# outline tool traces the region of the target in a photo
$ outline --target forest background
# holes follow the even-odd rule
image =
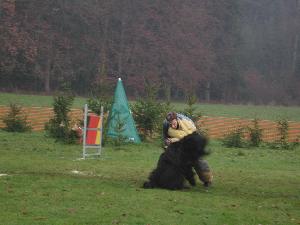
[[[188,93],[196,94],[199,100],[209,102],[266,104],[299,105],[300,101],[300,36],[300,0],[163,0],[146,0],[142,1],[134,0],[53,0],[49,1],[31,0],[0,0],[0,92],[24,92],[50,94],[58,90],[66,82],[75,94],[83,96],[90,95],[92,90],[99,88],[111,95],[117,78],[122,77],[128,95],[133,98],[144,95],[146,83],[158,87],[158,96],[163,99],[183,100]]]

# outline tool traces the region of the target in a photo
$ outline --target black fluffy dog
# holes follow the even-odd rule
[[[199,160],[199,158],[207,154],[205,151],[205,147],[207,144],[207,139],[203,136],[195,132],[189,135],[188,135],[181,140],[177,142],[170,144],[164,153],[161,154],[157,165],[157,168],[153,170],[149,177],[149,181],[145,182],[143,186],[145,188],[162,188],[174,190],[184,188],[184,184],[185,178],[193,187],[195,184],[194,173],[192,169],[193,165]]]

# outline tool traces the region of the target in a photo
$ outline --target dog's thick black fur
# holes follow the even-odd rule
[[[185,178],[193,187],[195,184],[194,173],[192,169],[193,165],[199,160],[199,158],[207,154],[205,151],[205,147],[207,144],[207,139],[203,136],[195,132],[189,135],[188,135],[181,140],[177,142],[170,144],[164,153],[161,154],[157,165],[157,168],[153,170],[149,177],[149,181],[145,182],[143,186],[145,188],[162,188],[174,190],[184,188],[184,184]]]

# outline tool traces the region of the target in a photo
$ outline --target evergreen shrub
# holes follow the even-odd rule
[[[31,130],[31,126],[28,124],[26,115],[24,115],[22,111],[22,107],[20,105],[12,103],[11,105],[10,103],[10,109],[7,115],[5,115],[2,119],[5,125],[4,130],[10,132],[26,132]]]
[[[297,138],[298,139],[294,142],[289,143],[288,138],[289,125],[287,119],[281,119],[277,121],[277,128],[279,135],[279,140],[278,138],[275,142],[269,143],[268,142],[268,146],[274,149],[283,149],[287,150],[289,149],[291,150],[299,146],[299,139]]]
[[[145,89],[146,95],[144,99],[142,98],[138,99],[131,107],[133,112],[133,116],[140,134],[141,138],[144,139],[147,137],[153,138],[155,133],[161,136],[162,130],[162,125],[166,115],[168,111],[170,111],[171,107],[169,103],[162,103],[157,101],[157,96],[158,90],[156,86],[155,88],[151,82],[145,81]]]
[[[241,148],[245,146],[244,132],[244,128],[242,127],[239,128],[233,131],[228,134],[221,140],[223,145],[226,147],[234,147]]]
[[[45,130],[47,134],[51,137],[55,138],[58,142],[59,141],[66,143],[75,143],[78,137],[76,131],[72,130],[70,124],[70,118],[68,114],[71,110],[71,107],[73,103],[74,97],[69,93],[65,94],[61,94],[57,96],[54,97],[53,109],[54,111],[54,118],[50,119],[45,125]]]
[[[256,117],[253,121],[253,127],[248,127],[249,134],[250,140],[249,138],[250,146],[254,147],[258,147],[262,142],[262,135],[263,129],[260,128],[258,123],[259,121]]]

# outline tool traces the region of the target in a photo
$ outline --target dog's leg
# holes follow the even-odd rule
[[[209,187],[212,183],[213,176],[211,171],[206,160],[200,159],[200,160],[195,162],[193,165],[194,168],[198,176],[200,181],[202,182],[205,187]]]
[[[183,176],[184,174],[185,179],[188,180],[189,183],[193,186],[197,185],[196,184],[195,178],[194,177],[194,173],[192,169],[192,166],[185,166]]]
[[[151,182],[145,182],[144,181],[143,188],[147,189],[154,188],[154,187]]]
[[[159,182],[161,175],[160,176],[161,172],[161,169],[163,168],[159,167],[155,169],[150,173],[148,180],[150,181],[146,181],[143,185],[143,188],[150,189],[148,188],[153,188],[160,187]]]

